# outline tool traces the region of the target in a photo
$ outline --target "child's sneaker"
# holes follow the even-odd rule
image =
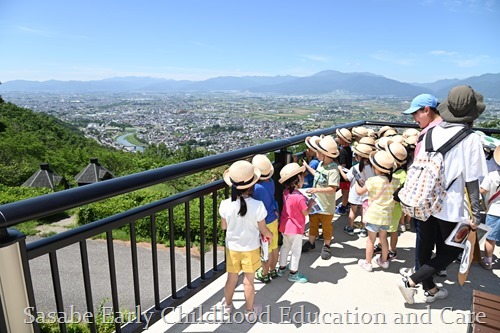
[[[486,260],[481,260],[481,262],[480,263],[483,268],[483,269],[488,270],[492,270],[492,263],[490,262],[484,261]]]
[[[407,278],[404,278],[398,281],[398,287],[405,300],[408,304],[414,304],[414,297],[417,292],[416,288],[414,288],[410,286]]]
[[[447,271],[445,268],[444,270],[440,270],[439,273],[438,271],[436,275],[440,277],[446,277],[447,275]]]
[[[344,232],[348,234],[349,235],[354,235],[354,230],[353,228],[349,226],[345,226],[344,228]]]
[[[299,272],[297,272],[294,274],[290,273],[288,277],[288,281],[293,282],[303,283],[307,283],[309,280],[307,276]]]
[[[376,244],[374,247],[374,251],[373,253],[374,255],[379,254],[382,252],[382,249],[380,244]]]
[[[302,249],[302,253],[308,252],[308,251],[316,249],[315,248],[315,243],[311,243],[308,241],[307,241],[303,244]]]
[[[286,265],[284,269],[281,269],[281,267],[278,268],[276,272],[277,274],[277,276],[282,277],[285,273],[287,268]]]
[[[221,303],[223,310],[223,314],[231,315],[231,314],[234,309],[234,308],[233,304],[227,305],[225,298],[223,298],[221,302]]]
[[[245,310],[245,317],[247,321],[251,323],[255,323],[258,319],[258,317],[262,312],[262,306],[255,303],[252,309],[253,310]]]
[[[274,270],[271,270],[269,274],[270,274],[271,279],[273,279],[277,277],[278,277],[277,269],[272,269]]]
[[[393,260],[397,258],[397,251],[389,251],[388,254],[388,259],[389,261]]]
[[[427,290],[424,294],[426,298],[424,302],[431,303],[438,299],[444,299],[448,296],[448,292],[446,289],[442,288],[441,288],[434,294],[432,294],[428,291]]]
[[[335,213],[341,215],[347,215],[347,207],[340,204],[341,205],[337,206],[337,209],[336,207]]]
[[[358,261],[358,265],[367,271],[370,272],[372,271],[372,264],[368,263],[365,259],[359,259]]]
[[[389,267],[389,261],[382,262],[380,256],[377,256],[375,260],[376,264],[382,268],[384,269],[388,269]]]
[[[408,268],[404,267],[399,270],[400,275],[402,275],[404,277],[408,277],[414,274],[415,273],[415,269],[414,267]]]
[[[321,254],[321,258],[324,260],[327,260],[331,258],[331,251],[329,245],[327,245],[325,244],[322,248]]]
[[[262,272],[262,268],[260,268],[260,269],[256,271],[255,276],[256,279],[266,284],[271,282],[270,274],[269,273],[264,275]]]
[[[365,238],[367,237],[367,230],[364,228],[360,231],[359,236]]]

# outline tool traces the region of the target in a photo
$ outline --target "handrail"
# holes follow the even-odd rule
[[[337,128],[361,126],[366,121],[357,121],[299,135],[286,139],[279,140],[237,150],[209,156],[138,173],[91,184],[58,192],[52,193],[7,204],[0,206],[0,230],[14,226],[20,223],[54,214],[69,209],[115,196],[126,193],[191,174],[210,169],[230,163],[240,159],[248,158],[254,155],[284,149],[292,145],[303,143],[307,136],[333,133]]]

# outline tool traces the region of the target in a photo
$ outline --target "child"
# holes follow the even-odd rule
[[[385,150],[394,158],[396,164],[396,168],[392,176],[399,181],[400,187],[406,182],[406,164],[407,152],[405,147],[401,144],[397,142],[393,142],[390,140]],[[397,258],[397,251],[396,249],[399,235],[398,234],[398,226],[403,223],[403,216],[401,207],[399,202],[395,202],[391,223],[388,231],[390,238],[389,250],[387,260],[392,260]],[[382,249],[379,243],[374,250],[374,254],[380,254]]]
[[[318,165],[319,165],[319,161],[317,157],[317,148],[315,145],[323,136],[319,137],[315,136],[305,138],[305,143],[308,148],[305,153],[306,158],[304,162],[305,163],[315,170],[316,170]],[[309,188],[313,186],[314,176],[310,173],[306,171],[303,188]]]
[[[393,193],[399,187],[399,180],[393,179],[392,174],[394,166],[394,158],[384,150],[370,153],[370,162],[375,172],[375,176],[367,179],[364,186],[355,185],[358,195],[362,195],[368,193],[368,206],[364,215],[364,220],[368,234],[366,249],[366,258],[358,260],[358,264],[364,269],[368,271],[372,271],[372,266],[371,262],[373,257],[374,245],[378,231],[382,249],[382,255],[376,258],[376,263],[382,268],[386,269],[390,266],[387,260],[388,250],[387,231],[392,220],[394,205]]]
[[[272,179],[274,172],[273,164],[265,155],[259,154],[253,157],[252,161],[252,165],[261,171],[261,175],[258,182],[254,186],[252,197],[257,200],[262,201],[266,207],[267,215],[265,219],[267,227],[273,234],[273,240],[269,244],[268,252],[269,251],[268,261],[262,262],[262,268],[258,270],[255,275],[255,278],[262,282],[267,283],[271,282],[271,278],[277,276],[275,267],[276,267],[278,259],[278,205],[275,199],[275,185]]]
[[[480,187],[480,193],[485,195],[485,202],[488,208],[486,218],[486,224],[492,228],[486,239],[484,251],[484,257],[481,263],[482,267],[487,270],[492,270],[492,259],[495,243],[500,241],[500,170],[496,170],[490,172],[483,180]],[[495,162],[500,166],[500,146],[497,146],[493,153]]]
[[[359,209],[359,214],[362,216],[361,206],[367,198],[367,194],[359,196],[354,188],[357,181],[360,186],[363,186],[366,180],[370,177],[374,176],[374,172],[369,161],[369,156],[373,149],[367,144],[360,143],[354,147],[354,155],[355,159],[358,163],[350,169],[346,175],[341,166],[339,166],[339,173],[350,181],[349,202],[350,206],[349,221],[349,225],[344,227],[344,232],[350,235],[354,235],[354,221],[358,213],[358,207]],[[360,236],[365,236],[364,232],[360,232]],[[359,175],[359,181],[356,176],[356,175]]]
[[[234,293],[238,280],[238,275],[243,269],[244,275],[244,292],[246,303],[246,309],[245,316],[248,321],[255,321],[262,310],[262,306],[254,304],[254,273],[261,266],[260,257],[260,234],[272,240],[273,234],[267,227],[265,222],[266,210],[263,203],[251,197],[253,185],[258,181],[261,174],[260,170],[247,161],[236,161],[224,173],[224,180],[232,189],[231,198],[222,201],[219,208],[219,212],[221,216],[221,229],[227,230],[225,242],[226,250],[226,268],[228,275],[224,291],[223,307],[226,313],[231,314],[233,307],[232,302]]]
[[[306,217],[310,212],[315,203],[311,198],[308,203],[305,196],[299,191],[304,182],[304,178],[305,166],[300,166],[296,163],[291,163],[284,166],[280,173],[281,177],[279,181],[284,186],[283,197],[283,209],[280,217],[279,230],[283,235],[283,244],[280,251],[278,275],[283,277],[286,267],[288,254],[291,252],[290,266],[290,273],[287,281],[305,283],[309,281],[308,277],[298,271],[299,263],[301,254],[302,238],[306,222]]]
[[[307,190],[307,193],[316,194],[317,200],[323,208],[324,212],[314,214],[309,216],[310,223],[309,240],[305,242],[302,248],[302,252],[307,252],[315,248],[315,239],[319,232],[319,225],[322,225],[324,244],[321,253],[321,258],[327,260],[331,258],[330,246],[332,235],[332,221],[334,216],[336,197],[336,192],[339,185],[339,181],[340,175],[338,169],[338,165],[335,161],[339,154],[338,148],[336,143],[332,136],[326,136],[317,143],[317,153],[320,163],[315,171],[305,163],[306,169],[314,175],[314,180],[313,187]]]
[[[338,144],[339,144],[339,165],[349,170],[352,166],[352,151],[350,145],[352,140],[352,136],[350,131],[346,128],[342,128],[336,130]],[[340,186],[342,197],[342,201],[336,208],[335,213],[342,215],[347,215],[348,209],[348,202],[350,185],[350,181],[342,176],[340,179]]]

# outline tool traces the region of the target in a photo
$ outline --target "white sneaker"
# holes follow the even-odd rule
[[[407,268],[404,267],[399,270],[400,275],[405,276],[403,277],[408,277],[414,274],[415,272],[415,267]]]
[[[228,315],[232,315],[231,314],[234,308],[233,304],[227,305],[225,298],[223,298],[221,303],[223,308],[223,313]]]
[[[359,259],[358,261],[358,265],[367,271],[370,272],[372,271],[372,264],[367,262],[365,259]]]
[[[438,299],[443,299],[447,298],[448,294],[448,292],[446,289],[442,288],[440,288],[437,293],[433,294],[432,294],[427,291],[424,294],[426,298],[424,302],[431,303]]]
[[[262,313],[262,305],[258,304],[254,304],[253,308],[251,311],[245,310],[245,317],[248,323],[254,323],[258,320],[258,316]]]
[[[411,287],[408,282],[409,281],[405,278],[399,280],[397,284],[399,289],[405,300],[408,304],[414,304],[414,297],[417,292],[416,288]]]
[[[388,269],[389,267],[389,261],[383,262],[381,261],[380,256],[377,256],[375,260],[376,264],[382,268],[384,269]]]

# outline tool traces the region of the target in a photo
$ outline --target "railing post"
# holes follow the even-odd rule
[[[13,229],[9,229],[2,233],[3,238],[0,238],[0,296],[2,313],[0,313],[1,318],[5,324],[0,326],[0,333],[7,333],[30,333],[34,332],[33,326],[24,322],[31,317],[26,316],[26,312],[30,308],[25,272],[24,268],[27,267],[26,257],[24,256],[22,247],[25,247],[25,235],[18,231]]]

